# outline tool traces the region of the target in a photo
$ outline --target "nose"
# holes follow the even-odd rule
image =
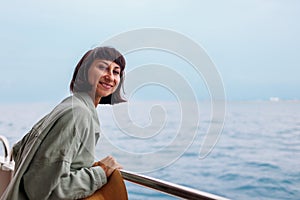
[[[113,71],[108,69],[109,70],[106,70],[104,77],[106,81],[112,81],[114,77],[113,76]]]

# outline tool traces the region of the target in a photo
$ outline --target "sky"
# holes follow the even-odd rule
[[[109,1],[95,0],[29,0],[23,1],[13,0],[7,1],[1,0],[0,15],[1,30],[0,35],[0,103],[58,101],[69,94],[68,86],[75,66],[83,54],[88,50],[100,44],[104,41],[118,34],[137,29],[152,27],[175,31],[189,38],[203,48],[216,67],[222,79],[227,100],[268,100],[271,96],[286,100],[300,99],[300,22],[300,2],[296,0],[237,0],[221,1],[213,0],[209,1],[193,0],[180,1],[176,0],[127,0],[121,1],[113,0]],[[127,64],[129,70],[138,64],[146,64],[152,61],[157,64],[164,57],[162,64],[177,65],[168,61],[168,55],[147,51],[146,55],[128,56]],[[151,98],[151,93],[156,92],[154,87],[148,92],[142,92],[144,98]],[[194,89],[197,90],[198,84],[190,78]],[[130,42],[135,43],[133,38]],[[192,73],[184,70],[187,74]]]

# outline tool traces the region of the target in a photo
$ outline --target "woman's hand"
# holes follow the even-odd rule
[[[108,156],[103,159],[93,164],[95,165],[92,166],[101,166],[105,172],[107,177],[109,177],[115,169],[122,169],[122,166],[117,162],[115,158],[111,156]]]

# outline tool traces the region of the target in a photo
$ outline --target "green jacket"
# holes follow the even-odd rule
[[[95,160],[95,144],[99,137],[100,129],[98,116],[92,100],[86,93],[78,93],[67,98],[63,101],[51,112],[42,119],[13,147],[13,151],[15,163],[15,173],[11,182],[1,200],[22,200],[28,199],[32,200],[57,199],[77,199],[89,196],[104,185],[107,181],[105,173],[101,167],[92,167]]]

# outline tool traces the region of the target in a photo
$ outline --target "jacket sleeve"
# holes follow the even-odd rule
[[[41,145],[32,162],[29,167],[28,171],[23,175],[24,187],[25,191],[29,199],[36,199],[40,200],[45,199],[77,199],[89,196],[104,185],[107,181],[105,173],[101,167],[92,167],[94,160],[95,134],[91,120],[89,116],[85,115],[83,110],[80,115],[80,117],[74,116],[74,112],[64,116],[53,126]]]
[[[53,195],[53,197],[57,197],[63,199],[78,199],[86,197],[91,195],[92,194],[102,186],[106,183],[106,176],[104,172],[101,167],[94,167],[90,168],[83,168],[79,170],[73,171],[68,174],[65,174],[65,177],[61,177],[61,181],[60,182],[55,189]],[[72,191],[71,193],[69,192]],[[58,198],[53,198],[56,199]]]
[[[29,199],[35,200],[52,199],[78,199],[83,198],[89,196],[106,183],[106,177],[104,172],[101,167],[82,168],[78,170],[74,170],[72,171],[68,170],[70,164],[66,162],[58,162],[54,163],[50,163],[47,167],[46,165],[41,166],[36,165],[36,170],[26,173],[24,177],[24,188]]]

